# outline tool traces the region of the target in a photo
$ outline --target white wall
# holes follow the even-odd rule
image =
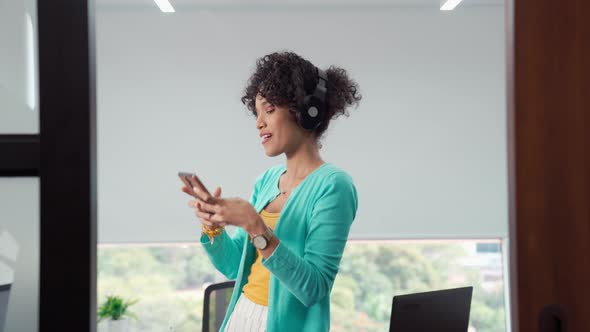
[[[340,118],[333,123],[324,142],[323,157],[351,174],[359,190],[359,208],[351,238],[422,238],[505,237],[507,233],[506,152],[503,6],[466,7],[448,14],[433,8],[342,8],[280,7],[247,9],[221,6],[166,15],[154,9],[117,11],[112,8],[98,8],[97,19],[99,242],[195,241],[200,231],[176,176],[177,170],[197,170],[210,188],[220,184],[226,195],[248,197],[256,177],[267,167],[284,162],[284,157],[269,159],[261,147],[253,117],[248,116],[239,99],[257,58],[275,50],[292,49],[322,68],[332,64],[343,66],[360,85],[364,98],[359,108],[351,110],[350,118]]]

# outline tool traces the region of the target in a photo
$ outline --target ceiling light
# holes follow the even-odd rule
[[[154,0],[162,12],[167,13],[171,13],[176,11],[174,9],[168,0]]]
[[[449,11],[454,9],[462,0],[441,0],[441,5],[440,10],[443,11]]]

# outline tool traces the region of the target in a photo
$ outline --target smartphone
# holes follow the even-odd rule
[[[198,197],[194,191],[193,190],[194,186],[205,192],[210,196],[212,196],[205,186],[203,184],[195,173],[185,172],[179,172],[178,175],[181,180],[190,190],[190,195],[194,197],[199,198],[203,201],[205,200],[200,197]]]

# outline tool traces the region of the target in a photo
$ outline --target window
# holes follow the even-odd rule
[[[474,289],[471,311],[471,327],[478,331],[505,331],[503,270],[501,252],[479,252],[478,247],[481,242],[475,241],[349,241],[331,294],[331,331],[387,331],[393,295],[472,285]],[[203,295],[204,288],[211,283],[223,281],[223,277],[212,267],[199,243],[195,244],[98,246],[98,300],[100,305],[107,295],[118,295],[140,300],[129,309],[137,315],[138,320],[131,322],[135,329],[142,331],[199,331],[201,327]],[[499,241],[485,242],[501,246]]]
[[[332,319],[331,331],[388,331],[392,297],[396,295],[450,288],[469,286],[474,286],[469,327],[479,332],[488,331],[492,332],[506,331],[505,321],[503,273],[501,252],[497,252],[490,257],[489,253],[482,254],[477,251],[478,241],[441,241],[430,240],[426,241],[350,241],[346,248],[332,293],[331,308]],[[500,245],[499,239],[495,244]]]

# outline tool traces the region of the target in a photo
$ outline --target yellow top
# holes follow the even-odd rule
[[[247,283],[244,285],[243,290],[244,295],[251,301],[259,305],[268,306],[269,285],[270,279],[270,272],[261,264],[262,256],[257,249],[256,251],[256,259],[251,268]],[[270,213],[263,209],[260,213],[261,216],[267,226],[274,230],[280,215],[280,213]]]

